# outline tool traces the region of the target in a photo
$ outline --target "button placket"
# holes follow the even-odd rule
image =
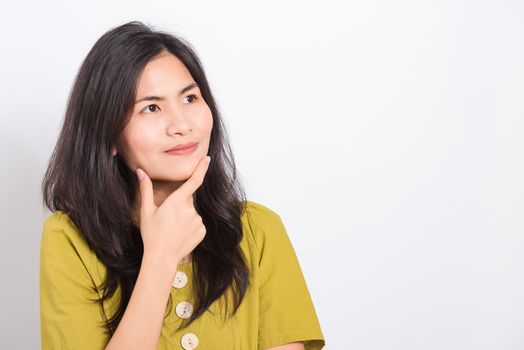
[[[182,347],[186,350],[192,350],[198,347],[199,341],[198,337],[195,333],[189,332],[183,335],[180,340]],[[182,301],[177,304],[175,308],[176,314],[180,319],[185,319],[190,318],[193,312],[193,308],[192,304],[187,301]],[[178,270],[173,280],[172,286],[176,289],[182,289],[187,285],[189,280],[188,275],[184,271]]]

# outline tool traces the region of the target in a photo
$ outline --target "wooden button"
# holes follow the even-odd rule
[[[186,350],[190,350],[195,349],[198,345],[198,337],[193,333],[187,333],[183,335],[181,339],[181,343],[182,347]]]
[[[177,271],[174,279],[172,284],[174,288],[175,288],[179,289],[185,287],[188,281],[188,275],[181,271]]]
[[[187,301],[183,301],[183,302],[178,303],[176,307],[176,313],[180,318],[185,319],[189,318],[192,315],[193,309],[192,305],[188,302]]]

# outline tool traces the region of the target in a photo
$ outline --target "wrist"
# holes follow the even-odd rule
[[[142,260],[142,267],[150,268],[151,269],[168,274],[172,273],[174,275],[176,272],[179,261],[178,259],[166,259],[156,256],[152,256],[144,253]]]

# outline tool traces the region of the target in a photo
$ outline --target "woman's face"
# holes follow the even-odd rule
[[[164,182],[183,182],[189,178],[200,160],[208,154],[210,138],[213,122],[211,110],[204,100],[190,73],[182,62],[175,56],[169,53],[163,53],[146,65],[138,83],[135,104],[130,119],[123,132],[117,145],[113,150],[113,154],[119,153],[130,169],[134,171],[138,167],[144,170],[152,180],[160,184]],[[169,154],[165,152],[178,144],[197,143],[196,149],[192,153],[180,155]]]

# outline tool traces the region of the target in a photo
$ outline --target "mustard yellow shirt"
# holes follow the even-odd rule
[[[296,255],[280,216],[270,209],[256,202],[248,201],[246,211],[241,219],[244,234],[240,246],[245,255],[252,277],[252,287],[248,289],[236,315],[222,323],[223,303],[216,300],[205,313],[187,328],[175,331],[182,320],[177,314],[176,307],[182,301],[192,302],[189,293],[193,269],[192,262],[179,265],[177,270],[185,273],[189,281],[183,288],[173,287],[171,291],[172,303],[168,303],[157,350],[184,349],[182,342],[198,342],[197,350],[249,350],[262,349],[297,341],[305,341],[305,350],[318,350],[324,347],[325,341],[307,285]],[[110,338],[103,332],[104,319],[100,303],[89,300],[98,298],[98,293],[92,289],[96,285],[100,286],[106,275],[106,268],[89,247],[80,231],[65,212],[57,211],[46,218],[43,227],[40,250],[40,301],[42,349],[87,349],[91,350],[104,349]],[[120,294],[118,289],[113,298],[103,304],[108,318],[115,313]]]

